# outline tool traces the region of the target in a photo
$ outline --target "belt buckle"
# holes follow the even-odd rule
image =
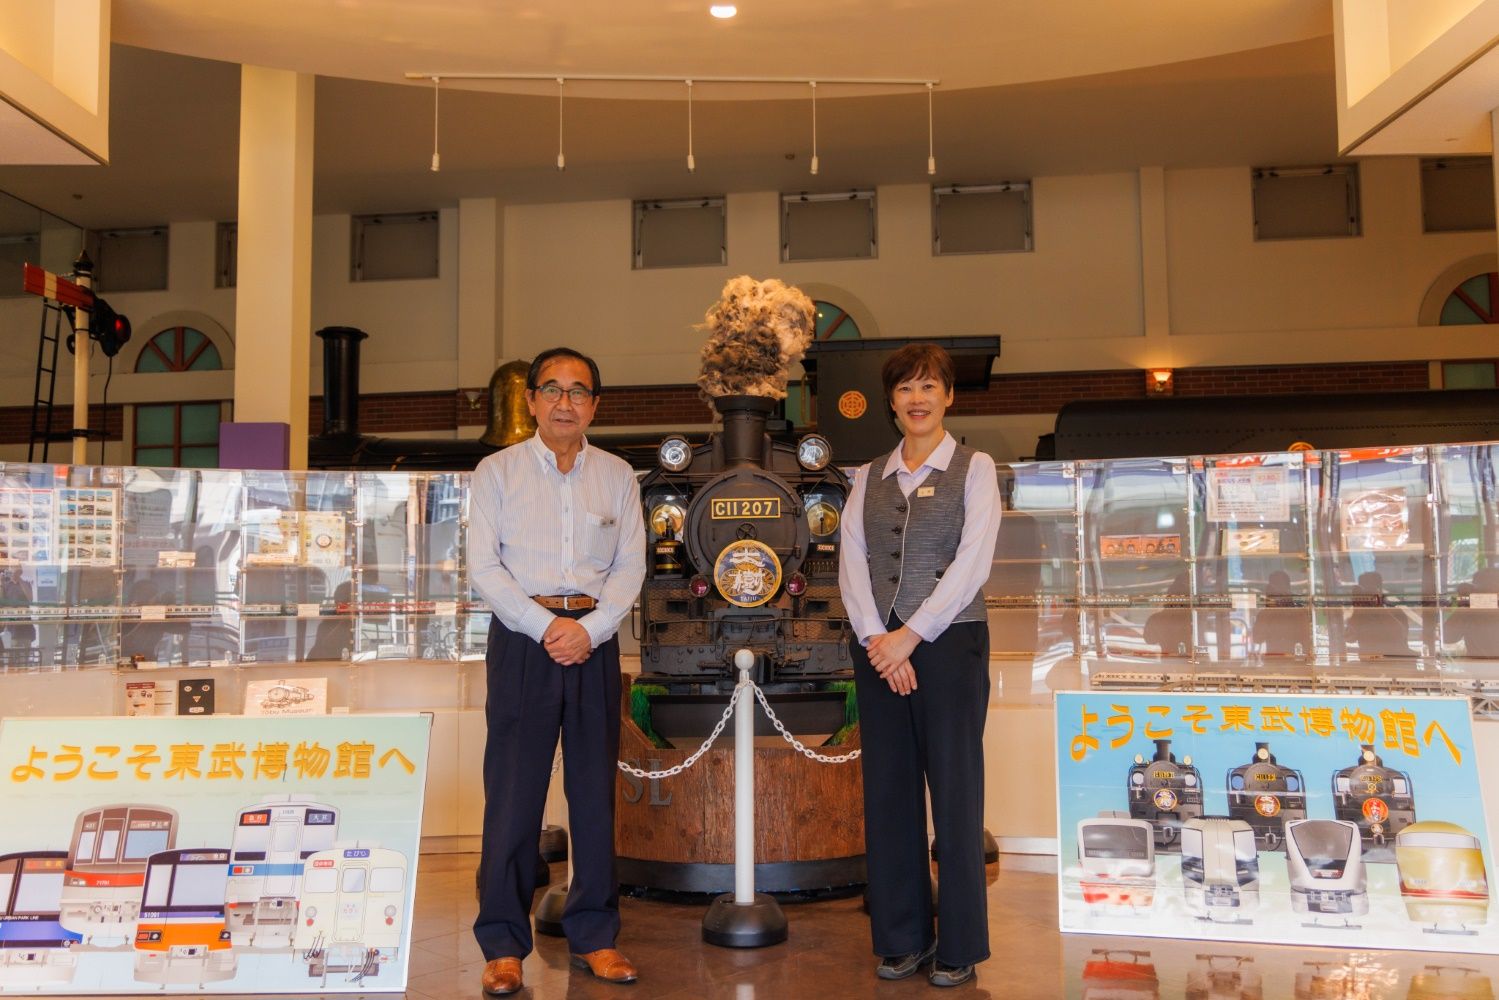
[[[575,610],[571,603],[575,596],[581,598],[586,595],[573,595],[569,594],[562,597],[562,609],[568,611]]]

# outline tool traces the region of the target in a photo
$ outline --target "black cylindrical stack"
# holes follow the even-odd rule
[[[724,425],[721,437],[725,468],[765,464],[766,439],[765,434],[767,418],[776,409],[776,400],[768,397],[743,395],[729,395],[714,398],[714,406],[723,418]]]
[[[315,332],[324,342],[323,436],[358,436],[359,364],[360,342],[369,335],[356,328],[341,326],[329,326]]]

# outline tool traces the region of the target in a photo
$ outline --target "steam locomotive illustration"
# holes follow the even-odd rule
[[[1154,847],[1157,852],[1179,852],[1181,828],[1184,823],[1203,816],[1203,798],[1201,776],[1188,755],[1179,762],[1170,750],[1170,739],[1155,740],[1156,753],[1148,760],[1138,754],[1127,775],[1130,817],[1151,823],[1154,830]]]
[[[746,647],[756,655],[755,681],[770,692],[815,691],[821,682],[852,678],[846,615],[837,590],[837,557],[843,508],[849,492],[848,478],[832,465],[832,450],[823,437],[809,433],[794,445],[770,439],[765,422],[777,403],[768,397],[729,395],[714,399],[724,430],[695,448],[675,434],[660,442],[657,467],[641,479],[650,555],[641,603],[641,684],[663,685],[673,694],[703,694],[733,686],[735,651]]]
[[[1305,782],[1300,771],[1279,764],[1266,742],[1258,742],[1252,759],[1249,763],[1230,769],[1226,777],[1229,816],[1248,824],[1253,831],[1258,849],[1266,851],[1285,851],[1284,830],[1286,823],[1306,818]]]
[[[1386,767],[1371,745],[1362,745],[1358,763],[1334,773],[1332,780],[1334,812],[1337,819],[1355,823],[1362,839],[1365,861],[1394,862],[1393,844],[1399,832],[1416,821],[1413,784],[1408,773]]]

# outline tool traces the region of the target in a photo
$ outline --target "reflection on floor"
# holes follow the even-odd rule
[[[1178,940],[1059,934],[1057,927],[1055,860],[1006,855],[989,868],[989,912],[992,959],[980,966],[977,982],[938,994],[920,976],[898,983],[874,978],[867,923],[858,898],[787,906],[791,937],[786,944],[762,950],[737,951],[705,945],[700,937],[703,906],[623,899],[623,931],[619,945],[640,967],[642,979],[632,987],[608,986],[569,969],[565,941],[538,935],[536,951],[523,963],[527,989],[521,996],[537,1000],[650,1000],[699,998],[778,1000],[947,996],[1089,1000],[1492,1000],[1499,995],[1499,958],[1416,952],[1374,952],[1276,946],[1247,947]],[[415,1000],[479,1000],[482,957],[472,937],[474,855],[440,855],[421,858],[408,998]],[[553,865],[554,878],[565,878],[565,865]]]

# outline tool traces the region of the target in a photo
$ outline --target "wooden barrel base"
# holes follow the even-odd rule
[[[755,864],[755,886],[757,892],[769,894],[787,902],[853,896],[861,893],[867,881],[865,855],[849,857],[789,862]],[[684,896],[715,895],[734,891],[734,868],[733,864],[667,862],[617,857],[616,869],[622,892],[638,896]]]

